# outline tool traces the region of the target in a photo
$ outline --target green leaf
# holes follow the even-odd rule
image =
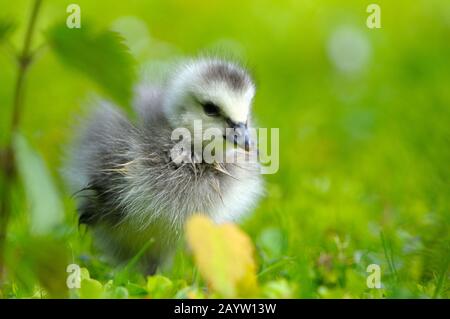
[[[278,299],[282,298],[283,299],[293,298],[294,294],[294,289],[290,283],[285,279],[279,279],[271,281],[270,281],[265,284],[262,289],[263,296],[267,298]]]
[[[89,270],[83,267],[81,270],[80,276],[81,276],[80,288],[78,291],[79,297],[85,299],[96,299],[101,298],[104,296],[104,292],[105,290],[102,284],[98,281],[94,279],[90,278]],[[107,287],[108,283],[104,286]]]
[[[152,276],[148,277],[147,282],[147,288],[149,295],[149,297],[154,299],[161,298],[169,298],[173,297],[174,291],[174,286],[171,280],[161,275],[154,275],[156,276]]]
[[[80,298],[87,299],[95,299],[102,298],[104,290],[102,284],[98,281],[93,279],[87,278],[86,279],[82,279],[80,285],[79,294]]]
[[[120,299],[125,299],[129,298],[129,294],[128,290],[125,287],[119,286],[120,287],[116,287],[114,291],[113,298]]]
[[[80,274],[81,280],[88,279],[90,279],[90,274],[87,268],[82,267],[80,270]]]
[[[51,175],[41,157],[30,146],[24,137],[17,133],[14,138],[14,148],[17,167],[24,185],[30,207],[31,227],[31,231],[35,234],[43,235],[48,233],[63,220],[64,209],[57,190],[52,180]]]
[[[50,44],[56,54],[64,64],[82,73],[98,84],[104,91],[120,104],[128,106],[131,100],[133,83],[135,79],[135,73],[134,60],[124,42],[124,40],[119,33],[105,30],[106,31],[97,32],[85,26],[79,29],[69,29],[63,24],[59,24],[47,31],[47,37]]]
[[[127,283],[126,288],[129,293],[130,296],[139,297],[144,297],[147,295],[147,291],[145,288],[140,286],[140,285],[132,283]]]
[[[9,20],[0,20],[0,43],[7,39],[9,35],[13,32],[16,27],[15,23]]]

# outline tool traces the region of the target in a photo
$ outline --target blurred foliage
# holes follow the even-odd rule
[[[17,162],[16,166],[23,181],[24,187],[27,194],[28,200],[30,206],[28,210],[30,215],[30,228],[33,233],[38,234],[47,234],[63,220],[63,206],[60,199],[60,195],[54,185],[47,168],[41,158],[30,148],[23,136],[17,135],[14,140],[15,152],[15,157]]]
[[[48,41],[58,56],[67,66],[71,67],[75,70],[83,73],[95,80],[99,85],[121,104],[127,106],[131,102],[132,86],[134,81],[133,58],[129,53],[127,48],[123,43],[123,38],[117,33],[111,31],[107,31],[97,34],[90,32],[89,27],[84,26],[79,29],[70,29],[66,27],[65,23],[60,23],[48,32]]]
[[[20,176],[23,183],[10,184],[12,213],[7,240],[7,282],[1,289],[2,297],[107,297],[111,298],[146,297],[204,298],[218,296],[200,263],[195,266],[199,251],[188,253],[182,243],[170,267],[149,278],[133,271],[133,264],[127,270],[111,268],[92,245],[89,232],[78,229],[73,200],[64,187],[59,171],[65,147],[72,136],[72,123],[85,109],[84,103],[92,92],[108,96],[125,107],[131,94],[133,60],[137,62],[143,80],[151,70],[161,68],[177,58],[211,52],[236,58],[247,64],[257,80],[258,87],[254,110],[261,127],[280,127],[280,171],[267,177],[267,194],[257,210],[243,222],[242,227],[255,246],[255,269],[261,297],[374,298],[449,298],[450,226],[450,124],[450,4],[447,0],[377,1],[381,8],[382,29],[369,29],[365,26],[367,1],[232,0],[211,2],[174,0],[113,2],[80,0],[82,30],[66,29],[56,22],[67,18],[66,8],[72,1],[44,1],[32,48],[40,48],[28,75],[24,110],[18,144]],[[0,0],[0,38],[9,40],[0,47],[0,146],[7,142],[16,69],[11,53],[22,44],[31,2]],[[65,287],[66,267],[70,262],[84,266],[82,288],[70,291]],[[366,287],[367,266],[371,264],[381,265],[382,289],[370,289]],[[31,229],[41,223],[45,234],[35,234]],[[211,236],[222,232],[211,226]],[[34,218],[44,218],[37,225]],[[124,48],[126,43],[133,57]]]
[[[6,39],[7,39],[10,33],[12,33],[15,27],[14,23],[11,21],[6,19],[4,20],[0,19],[0,43]]]

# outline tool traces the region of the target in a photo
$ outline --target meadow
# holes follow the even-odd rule
[[[262,0],[236,1],[167,0],[149,1],[76,0],[81,10],[81,30],[66,28],[67,6],[74,1],[41,1],[28,54],[33,53],[19,98],[19,121],[14,121],[21,61],[14,59],[23,51],[34,0],[0,1],[0,147],[2,151],[0,235],[0,264],[4,267],[0,287],[0,298],[205,298],[228,297],[301,298],[450,298],[450,3],[444,0],[376,1],[381,9],[381,28],[368,28],[366,7],[372,2],[359,0],[283,1]],[[93,94],[111,99],[128,111],[132,85],[154,71],[178,59],[207,53],[233,57],[243,62],[254,76],[258,87],[253,110],[261,127],[279,128],[279,171],[266,176],[266,194],[253,213],[228,229],[221,229],[204,220],[194,220],[191,227],[205,227],[205,238],[214,243],[200,248],[194,235],[181,242],[172,262],[149,278],[135,270],[137,258],[121,269],[108,264],[92,242],[89,230],[78,224],[75,201],[64,182],[61,171],[65,149],[73,137],[73,123],[87,111],[87,102]],[[81,288],[68,289],[69,264],[80,265]],[[380,270],[380,288],[371,287],[367,277]],[[8,167],[8,148],[14,152],[14,173]],[[241,281],[235,277],[240,266],[247,276]],[[125,41],[121,45],[110,31],[117,32]],[[219,260],[223,267],[209,261]]]

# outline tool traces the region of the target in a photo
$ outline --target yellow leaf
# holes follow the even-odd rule
[[[219,225],[214,224],[209,218],[201,215],[195,215],[188,219],[186,226],[186,232],[187,240],[193,252],[196,263],[202,276],[208,283],[212,290],[221,296],[229,298],[234,297],[250,297],[255,295],[257,291],[256,266],[253,256],[254,254],[254,248],[250,238],[235,225],[230,223]]]

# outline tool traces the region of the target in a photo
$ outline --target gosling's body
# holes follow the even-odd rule
[[[237,66],[218,60],[204,60],[192,62],[178,71],[165,87],[143,86],[139,89],[136,105],[137,120],[134,124],[116,107],[105,102],[99,102],[94,113],[81,129],[82,133],[74,146],[69,166],[70,180],[74,190],[82,189],[79,204],[80,223],[84,223],[91,227],[98,243],[118,261],[126,261],[133,257],[148,241],[153,240],[142,260],[149,272],[153,272],[171,251],[182,232],[184,223],[189,216],[195,213],[204,213],[219,222],[235,220],[252,209],[261,195],[263,186],[258,163],[251,162],[232,164],[223,163],[219,166],[203,162],[175,164],[171,157],[171,151],[177,142],[170,139],[174,127],[189,127],[193,119],[203,119],[207,126],[222,125],[216,117],[205,117],[187,96],[194,92],[210,99],[216,98],[223,101],[231,93],[223,92],[209,94],[211,87],[221,90],[226,87],[231,90],[246,91],[245,85],[252,85],[245,72]],[[234,110],[235,114],[249,120],[250,112]],[[239,79],[243,87],[237,87]],[[232,78],[240,75],[245,79]],[[231,84],[227,83],[230,79],[235,81]],[[207,85],[197,85],[206,81]]]

